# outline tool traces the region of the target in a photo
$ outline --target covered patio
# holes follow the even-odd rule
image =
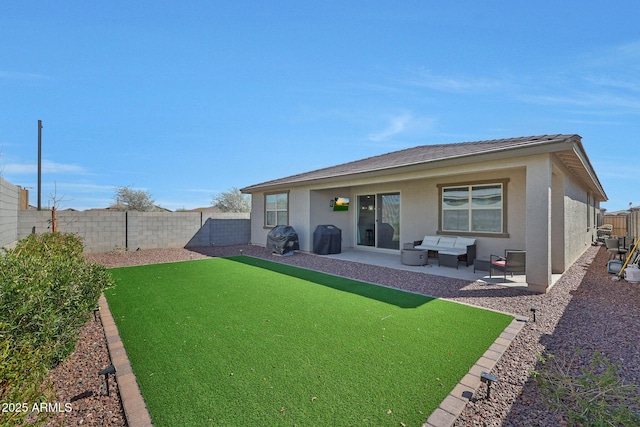
[[[445,266],[438,266],[438,259],[429,257],[427,266],[415,266],[402,264],[400,253],[397,253],[351,249],[344,249],[340,254],[320,255],[314,255],[320,257],[352,262],[413,272],[433,275],[473,282],[479,281],[494,285],[517,288],[527,290],[526,276],[514,274],[512,278],[508,273],[506,281],[502,272],[494,270],[491,279],[489,276],[489,271],[480,270],[471,265],[467,267],[463,263],[459,263],[458,268],[454,268]],[[561,274],[552,274],[552,279],[551,288],[561,276]]]
[[[243,193],[252,195],[251,242],[265,242],[269,232],[278,225],[292,226],[298,234],[301,251],[312,252],[316,227],[329,224],[342,230],[342,248],[394,253],[408,243],[427,236],[441,236],[474,239],[477,246],[475,257],[487,260],[491,254],[502,254],[507,249],[526,251],[526,284],[530,292],[547,293],[553,284],[553,276],[564,271],[578,259],[595,239],[600,202],[607,200],[606,195],[587,157],[578,134],[558,134],[447,144],[428,144],[264,182],[240,189]],[[452,266],[450,252],[443,257]],[[359,252],[357,259],[370,259]],[[461,273],[447,271],[447,277]]]
[[[508,273],[506,281],[502,272],[495,270],[491,279],[488,271],[476,269],[471,265],[467,267],[462,262],[458,264],[458,269],[445,266],[438,266],[437,258],[429,258],[426,266],[415,266],[402,264],[400,251],[380,251],[344,248],[337,254],[320,255],[305,251],[296,251],[288,256],[278,255],[264,246],[250,245],[214,246],[189,249],[205,256],[222,257],[245,255],[272,260],[278,262],[360,280],[443,298],[454,298],[464,287],[468,292],[469,287],[480,289],[503,289],[510,295],[514,293],[520,295],[533,293],[526,283],[526,276],[515,274],[512,278]],[[553,274],[551,285],[555,285],[561,278],[563,274]],[[417,285],[407,283],[408,278]],[[413,273],[425,276],[422,279]],[[497,294],[491,292],[488,296]],[[445,280],[436,280],[441,277]],[[397,270],[398,274],[392,272]]]

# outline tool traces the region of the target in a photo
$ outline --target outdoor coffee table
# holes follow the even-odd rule
[[[441,266],[445,266],[458,268],[458,254],[449,253],[441,251],[439,251],[438,254],[438,265]]]

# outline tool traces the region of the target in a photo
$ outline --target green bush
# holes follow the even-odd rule
[[[36,349],[28,342],[17,343],[0,333],[0,403],[13,404],[13,408],[8,408],[0,414],[0,427],[20,425],[27,415],[32,403],[55,401],[49,384],[44,384],[47,372],[47,363],[49,348]],[[22,404],[26,403],[27,407],[15,408],[17,403]],[[45,421],[40,419],[40,422],[30,422],[30,425],[38,425]],[[0,324],[0,330],[4,330],[6,325]]]
[[[541,369],[533,371],[533,375],[540,388],[547,405],[555,412],[567,416],[570,426],[640,426],[640,399],[637,386],[633,383],[629,384],[620,378],[618,366],[612,363],[600,353],[596,351],[592,354],[588,366],[581,366],[577,360],[581,353],[578,348],[571,358],[556,358],[553,354],[546,357],[538,356],[541,363]]]
[[[44,393],[41,386],[48,369],[57,365],[73,351],[80,327],[89,319],[96,305],[101,292],[111,284],[112,279],[104,267],[87,262],[83,255],[83,246],[80,238],[71,234],[49,233],[40,235],[32,235],[20,241],[16,247],[0,257],[0,353],[2,357],[0,376],[0,402],[32,402]]]
[[[35,256],[39,255],[43,257],[62,256],[77,258],[82,259],[84,248],[81,238],[75,234],[67,233],[48,233],[44,234],[32,234],[28,237],[21,240],[12,252],[18,255],[23,254],[27,254]]]

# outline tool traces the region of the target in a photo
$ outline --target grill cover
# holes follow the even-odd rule
[[[275,253],[282,255],[290,253],[292,254],[294,250],[299,250],[299,239],[297,233],[293,227],[286,225],[278,225],[269,232],[267,236],[267,249],[271,249]]]
[[[318,225],[314,233],[313,248],[313,252],[320,255],[337,254],[341,252],[341,230],[333,225]]]

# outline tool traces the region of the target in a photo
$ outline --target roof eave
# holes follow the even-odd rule
[[[564,138],[552,141],[541,141],[541,143],[479,152],[454,155],[444,158],[416,161],[416,162],[377,168],[365,171],[350,172],[346,171],[333,174],[332,176],[316,178],[304,178],[292,180],[297,175],[245,187],[240,190],[243,194],[250,194],[254,192],[271,191],[276,191],[281,189],[323,183],[339,182],[348,177],[356,178],[371,175],[377,176],[393,174],[400,170],[414,169],[419,166],[464,161],[470,159],[476,160],[489,155],[494,158],[506,158],[527,155],[571,151],[579,161],[583,173],[577,171],[564,161],[563,162],[580,178],[588,177],[587,186],[600,196],[600,201],[606,201],[607,197],[601,184],[598,179],[582,145],[580,135],[568,135]]]

